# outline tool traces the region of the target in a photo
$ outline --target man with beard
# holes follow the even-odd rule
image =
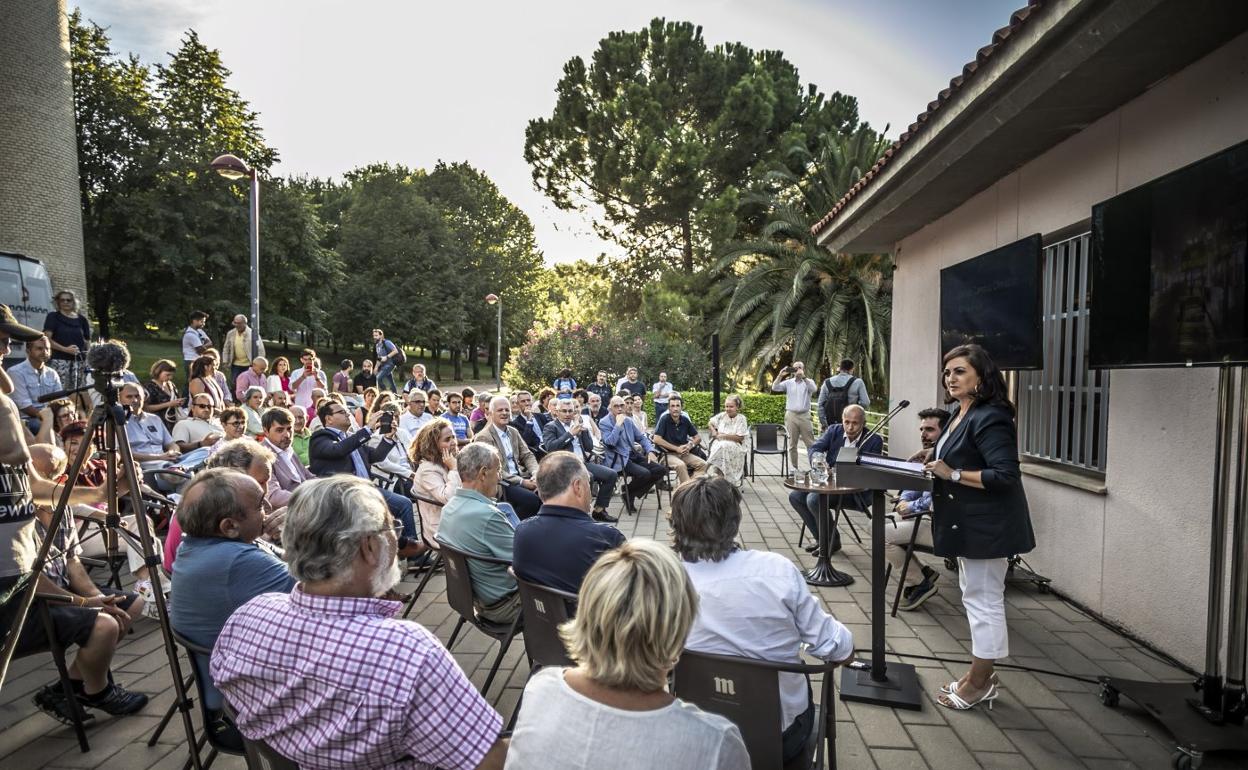
[[[298,581],[290,594],[270,593],[251,600],[232,615],[219,636],[212,656],[211,673],[215,683],[238,713],[237,726],[245,737],[263,741],[300,766],[386,767],[410,763],[443,767],[502,768],[508,742],[499,736],[503,720],[480,695],[439,640],[421,625],[393,619],[403,605],[386,597],[402,577],[396,561],[398,531],[378,490],[365,480],[342,474],[303,483],[292,497],[283,533],[289,570]]]
[[[910,564],[905,574],[900,573],[905,563],[905,550],[917,525],[919,533],[915,539],[915,545],[931,548],[933,544],[931,518],[920,514],[930,514],[932,509],[932,492],[902,491],[895,508],[897,521],[894,526],[885,528],[885,556],[891,564],[895,574],[902,574],[903,594],[899,607],[903,610],[917,609],[922,603],[939,591],[935,584],[940,575],[932,567],[923,564],[917,553],[912,556]],[[950,416],[945,409],[929,408],[919,412],[921,442],[924,449],[916,457],[935,446]]]
[[[272,476],[269,483],[268,498],[274,507],[279,508],[286,505],[298,485],[315,477],[302,464],[292,448],[294,433],[294,417],[288,409],[273,407],[266,411],[262,417],[262,425],[265,431],[260,442],[276,455]]]

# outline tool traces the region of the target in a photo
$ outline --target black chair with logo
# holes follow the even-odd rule
[[[783,426],[769,423],[761,423],[754,426],[754,439],[751,444],[749,476],[752,480],[755,476],[755,455],[781,455],[781,477],[788,474],[788,437]]]

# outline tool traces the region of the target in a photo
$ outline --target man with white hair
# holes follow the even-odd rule
[[[842,411],[841,423],[833,425],[810,447],[809,452],[824,452],[830,466],[840,449],[847,446],[857,447],[864,452],[874,454],[883,454],[883,443],[880,435],[872,435],[864,444],[860,443],[865,433],[865,410],[857,404],[851,404]],[[795,491],[790,492],[789,502],[814,536],[818,531],[815,512],[818,508],[818,495]],[[829,496],[829,510],[845,507],[866,512],[870,511],[870,493],[862,492],[851,495]],[[833,531],[830,546],[832,554],[841,549],[839,531]],[[818,545],[812,545],[806,550],[814,552]]]
[[[290,594],[270,593],[254,598],[231,616],[218,637],[211,660],[212,679],[238,714],[237,727],[249,739],[262,740],[302,767],[381,767],[418,765],[454,768],[502,768],[508,741],[499,737],[503,719],[481,696],[437,638],[421,625],[393,619],[403,604],[383,598],[402,577],[397,564],[397,529],[378,490],[365,480],[342,474],[304,482],[292,497],[283,531],[286,562],[297,583]]]
[[[222,357],[230,362],[231,381],[234,385],[234,393],[241,392],[237,385],[237,378],[253,364],[255,358],[264,357],[265,353],[262,340],[254,339],[254,332],[248,325],[248,318],[242,314],[238,314],[233,317],[231,330],[227,333],[222,350]],[[260,387],[265,387],[265,383],[259,383]],[[253,350],[253,341],[256,346]]]
[[[489,402],[488,422],[475,436],[473,441],[487,443],[494,447],[502,460],[502,470],[500,476],[503,496],[515,509],[520,520],[536,514],[541,505],[540,499],[535,492],[538,461],[518,431],[511,423],[511,402],[506,396],[497,396]]]

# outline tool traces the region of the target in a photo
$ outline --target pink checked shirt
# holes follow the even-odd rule
[[[496,740],[502,725],[501,716],[480,696],[449,653],[431,633],[418,624],[393,620],[402,603],[377,599],[306,595],[297,584],[290,594],[264,594],[249,601],[232,615],[218,638],[211,659],[211,673],[217,686],[238,712],[238,726],[246,737],[262,740],[304,768],[475,768]]]

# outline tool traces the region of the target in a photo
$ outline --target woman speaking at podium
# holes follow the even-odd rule
[[[960,586],[972,636],[972,667],[962,678],[943,687],[937,701],[948,709],[965,710],[985,702],[990,708],[999,691],[993,662],[1009,655],[1003,586],[1010,557],[1033,550],[1035,541],[1019,468],[1014,406],[1009,402],[1004,376],[980,345],[968,344],[951,349],[944,357],[943,384],[950,398],[959,405],[937,442],[927,469],[934,475],[932,528],[935,555],[958,558]]]

